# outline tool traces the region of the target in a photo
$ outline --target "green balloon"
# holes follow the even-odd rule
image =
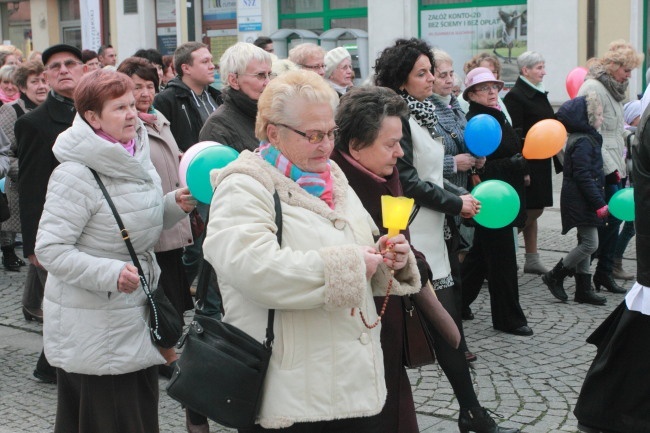
[[[210,170],[222,168],[238,158],[238,152],[229,146],[221,145],[216,145],[205,148],[196,154],[188,166],[186,177],[188,187],[192,195],[199,201],[206,204],[210,204],[213,192],[210,180]]]
[[[510,224],[516,217],[520,209],[520,201],[517,193],[512,186],[505,182],[498,180],[488,180],[478,184],[472,191],[472,195],[481,202],[481,208],[478,214],[474,215],[474,220],[479,224],[485,227],[494,229],[504,227]]]
[[[624,221],[635,221],[634,188],[625,188],[616,192],[611,198],[608,205],[610,213],[617,218]]]

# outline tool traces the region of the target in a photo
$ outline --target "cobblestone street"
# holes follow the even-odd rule
[[[595,347],[586,344],[585,339],[623,299],[623,295],[615,295],[605,291],[607,305],[603,307],[578,304],[572,301],[563,304],[553,298],[538,276],[523,274],[521,269],[519,275],[521,304],[535,334],[531,337],[519,337],[494,331],[491,325],[489,299],[486,285],[472,308],[476,319],[464,322],[469,349],[479,356],[471,371],[481,405],[505,417],[499,423],[505,426],[518,426],[526,433],[577,432],[576,421],[572,413],[583,379],[594,355]],[[56,387],[38,381],[31,376],[41,347],[41,324],[25,321],[21,313],[20,302],[25,272],[8,272],[3,269],[0,273],[0,364],[3,368],[0,390],[0,433],[18,432],[43,433],[52,432],[56,405]],[[409,372],[413,389],[422,432],[457,432],[458,405],[446,378],[437,364]],[[540,220],[539,243],[541,259],[549,269],[575,244],[575,230],[564,237],[560,235],[559,188],[556,184],[555,208],[547,209]],[[185,432],[184,417],[179,404],[169,398],[164,391],[166,380],[161,378],[160,418],[162,433]],[[631,272],[636,271],[636,252],[633,238],[624,257],[624,267]],[[523,269],[523,240],[519,236],[518,266]],[[565,285],[571,300],[574,292],[574,279],[567,279]],[[211,423],[212,432],[233,432]],[[630,288],[633,282],[627,281],[625,287]]]

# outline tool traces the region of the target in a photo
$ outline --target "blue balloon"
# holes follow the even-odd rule
[[[480,114],[471,118],[467,123],[464,134],[465,142],[469,151],[474,155],[478,157],[488,156],[494,152],[498,147],[502,138],[502,130],[498,121],[493,117],[487,114]]]
[[[0,179],[0,192],[5,193],[5,178],[1,178],[3,179]]]
[[[214,146],[208,147],[202,150],[196,154],[188,166],[186,177],[188,187],[191,193],[198,201],[208,204],[211,202],[213,192],[210,180],[210,170],[223,168],[238,157],[238,152],[234,149],[228,146],[219,144]]]

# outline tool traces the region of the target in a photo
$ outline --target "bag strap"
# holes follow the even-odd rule
[[[201,268],[197,285],[197,305],[201,305],[207,295],[208,287],[213,268],[204,258]],[[273,195],[274,201],[275,217],[275,221],[277,229],[276,236],[279,243],[281,246],[283,225],[281,202],[277,191],[274,191]],[[266,334],[264,345],[267,349],[271,348],[274,338],[273,326],[275,313],[275,309],[269,309],[268,316]],[[209,210],[205,223],[206,227],[205,229],[207,232],[209,219]],[[223,305],[222,307],[222,314],[223,312]]]

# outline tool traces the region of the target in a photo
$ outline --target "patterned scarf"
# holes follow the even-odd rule
[[[325,201],[330,208],[334,210],[335,206],[333,199],[333,185],[329,162],[327,170],[321,173],[312,173],[301,170],[285,157],[276,147],[272,146],[270,142],[260,142],[259,151],[261,157],[275,167],[287,177],[294,181],[305,190],[309,193]]]
[[[617,102],[621,102],[627,98],[626,94],[629,82],[620,83],[614,79],[611,75],[607,73],[603,65],[598,63],[590,68],[588,78],[594,78],[603,84],[603,85]]]
[[[423,101],[420,101],[408,94],[405,90],[400,90],[400,94],[407,104],[411,114],[419,125],[431,129],[437,124],[438,120],[435,114],[435,105],[428,98]]]

